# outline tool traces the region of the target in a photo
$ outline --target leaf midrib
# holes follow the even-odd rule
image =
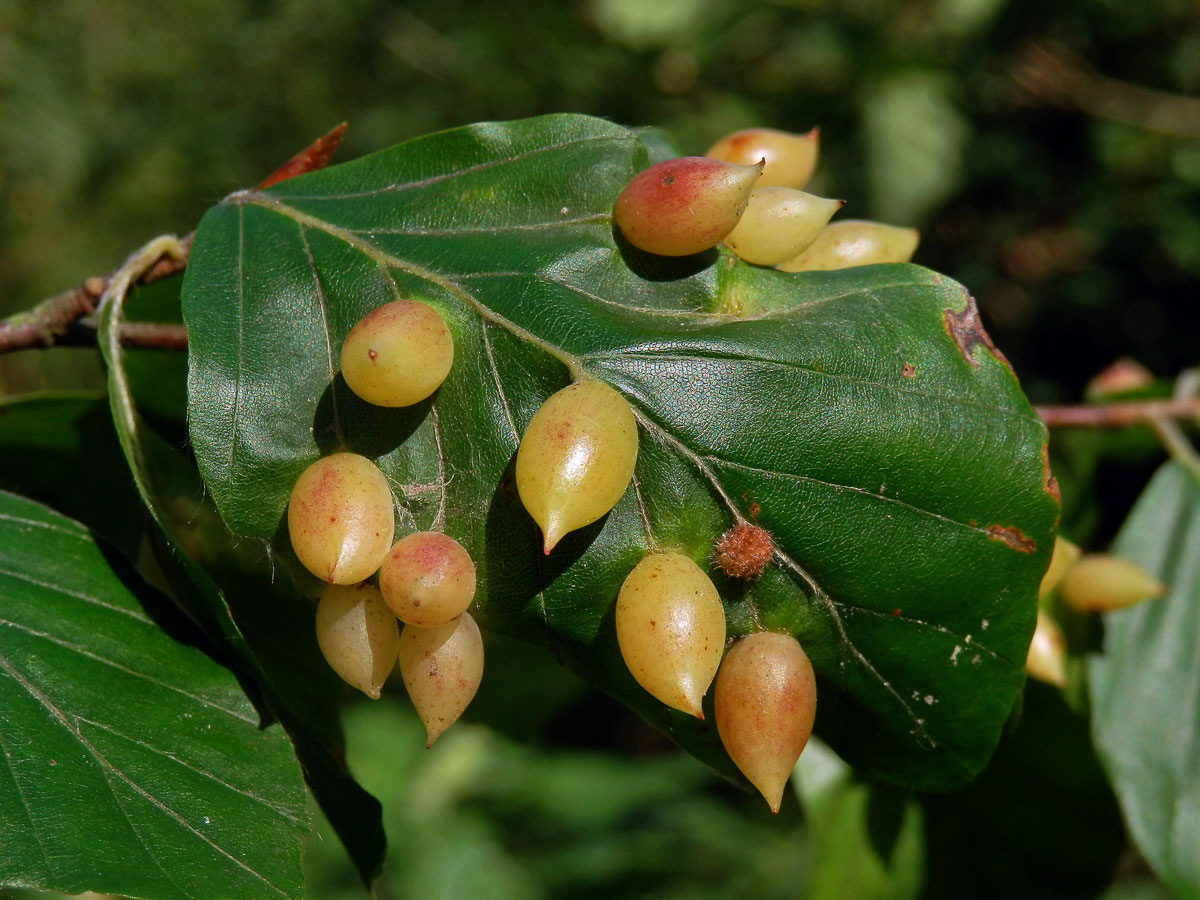
[[[518,339],[540,350],[563,365],[574,381],[593,377],[583,362],[588,356],[577,356],[539,337],[486,306],[457,280],[390,254],[358,236],[356,232],[341,227],[282,202],[278,196],[255,191],[242,191],[229,196],[224,202],[238,207],[240,211],[251,205],[270,211],[305,228],[312,228],[342,242],[372,261],[384,271],[397,270],[431,283],[462,302],[485,322],[502,328]],[[918,747],[937,751],[939,746],[924,728],[924,719],[917,715],[907,700],[858,648],[850,636],[834,601],[805,569],[777,547],[774,553],[781,564],[808,585],[814,597],[833,624],[844,653],[866,670],[898,704],[914,727],[910,733]],[[736,523],[748,522],[705,461],[652,419],[634,408],[639,423],[676,447],[699,470],[723,503]],[[799,306],[743,318],[748,321],[800,313],[807,307]],[[239,215],[239,248],[245,231],[244,216]],[[494,378],[500,380],[494,358],[488,357]],[[716,315],[718,321],[738,321],[739,317]],[[1016,412],[984,407],[995,412],[1018,416]],[[863,385],[879,388],[884,386],[876,382],[860,381]],[[957,398],[936,398],[950,403],[963,402]],[[696,317],[713,318],[713,313],[696,313]],[[512,417],[506,400],[501,392],[507,415]],[[901,389],[895,388],[900,393],[914,393]],[[980,406],[969,402],[963,405]]]

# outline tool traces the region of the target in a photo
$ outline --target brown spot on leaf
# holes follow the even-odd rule
[[[976,346],[982,345],[990,352],[992,356],[1005,365],[1011,372],[1011,367],[1005,357],[994,345],[982,324],[974,298],[964,292],[967,301],[964,309],[960,312],[947,308],[943,310],[943,321],[948,334],[959,348],[965,360],[973,367],[978,367],[979,363],[973,352]]]
[[[1024,553],[1031,554],[1036,551],[1036,543],[1025,535],[1017,528],[1010,526],[992,525],[987,528],[988,538],[1001,541],[1016,551]]]
[[[911,378],[915,376],[915,367],[911,364],[906,362],[903,365],[901,373],[902,377]]]
[[[1046,491],[1050,494],[1057,504],[1061,505],[1061,496],[1057,480],[1052,474],[1049,456],[1049,450],[1048,443],[1042,444],[1042,452],[1044,467],[1044,486]]]

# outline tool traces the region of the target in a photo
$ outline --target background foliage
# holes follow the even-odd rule
[[[847,211],[923,228],[917,260],[964,282],[977,296],[986,324],[1035,401],[1078,399],[1085,379],[1120,354],[1131,354],[1163,377],[1195,363],[1200,246],[1200,113],[1181,103],[1200,94],[1200,11],[1187,0],[1035,2],[1031,0],[801,0],[753,5],[727,0],[598,0],[502,8],[464,2],[421,3],[210,0],[165,5],[133,0],[6,0],[0,13],[0,313],[11,312],[112,266],[152,233],[187,231],[220,196],[255,181],[338,120],[352,123],[340,160],[453,124],[570,110],[663,127],[681,148],[697,153],[728,130],[758,123],[798,130],[821,125],[824,154],[815,190],[848,199]],[[626,714],[555,670],[552,678],[529,668],[530,702],[484,694],[472,709],[475,725],[447,738],[441,754],[398,754],[365,722],[375,707],[347,722],[350,760],[387,809],[392,859],[381,894],[462,896],[482,870],[491,895],[795,896],[806,882],[813,896],[836,896],[812,863],[829,855],[792,806],[777,823],[694,763],[671,753]],[[1119,875],[1117,891],[1142,890],[1146,869],[1127,847],[1109,790],[1090,762],[1065,779],[1072,746],[1091,760],[1085,725],[1058,695],[1034,687],[1020,725],[985,777],[966,794],[939,799],[867,795],[845,771],[829,773],[831,816],[846,816],[841,851],[924,872],[888,878],[880,896],[897,896],[899,884],[931,894],[994,896],[1093,896]],[[1105,547],[1162,456],[1148,436],[1059,433],[1054,448],[1068,535],[1094,548]],[[97,354],[59,350],[0,359],[0,391],[103,386]],[[309,849],[313,896],[354,895],[353,874],[335,840],[318,827]],[[1022,823],[1049,810],[1088,824],[1083,835],[1064,827],[1031,834]],[[400,744],[415,726],[405,706],[389,711]],[[417,838],[417,814],[438,822],[438,838]],[[925,846],[925,858],[908,850],[913,829]],[[1027,786],[1045,784],[1054,802]]]

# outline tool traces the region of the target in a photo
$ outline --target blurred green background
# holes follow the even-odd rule
[[[797,0],[757,4],[724,0],[585,0],[504,4],[362,0],[0,0],[0,314],[8,314],[115,266],[127,252],[158,232],[189,232],[209,204],[254,182],[339,121],[351,123],[338,161],[444,127],[558,111],[577,111],[664,129],[684,153],[699,153],[728,131],[753,125],[822,132],[822,160],[811,190],[848,200],[844,214],[922,228],[917,261],[962,281],[976,295],[987,326],[1036,402],[1076,401],[1089,377],[1119,356],[1132,355],[1164,379],[1196,363],[1200,313],[1200,5],[1188,0]],[[817,752],[803,808],[789,801],[778,818],[663,743],[629,715],[549,663],[520,659],[525,649],[496,645],[488,665],[507,654],[525,692],[484,694],[466,724],[426,754],[410,711],[399,701],[353,708],[347,724],[350,762],[386,806],[392,860],[378,893],[384,897],[719,897],[1096,896],[1117,875],[1110,897],[1158,896],[1135,855],[1126,851],[1112,801],[1090,757],[1084,724],[1057,697],[1031,690],[1022,721],[981,783],[956,799],[911,798],[859,783]],[[1103,547],[1160,457],[1152,439],[1056,435],[1055,466],[1064,490],[1064,521],[1073,538]],[[98,383],[101,365],[89,350],[57,350],[0,359],[0,393]],[[359,896],[350,868],[329,829],[318,824],[308,849],[313,897]],[[1031,834],[1026,822],[1046,791],[1064,806]],[[989,865],[956,863],[964,846],[989,846]],[[1039,746],[1042,738],[1080,751],[1055,763]]]

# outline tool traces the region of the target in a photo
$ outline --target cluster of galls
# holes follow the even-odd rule
[[[467,610],[475,595],[475,566],[460,543],[439,531],[410,534],[393,543],[395,519],[392,493],[386,478],[374,463],[358,454],[339,452],[320,459],[303,472],[292,491],[288,512],[289,535],[299,561],[327,584],[315,613],[318,646],[333,669],[347,682],[374,699],[397,664],[408,693],[427,730],[429,745],[460,716],[478,689],[483,672],[483,642],[477,625]],[[380,406],[399,407],[421,402],[438,388],[450,370],[454,354],[453,340],[440,314],[431,306],[412,299],[383,305],[362,319],[349,333],[341,351],[341,371],[349,387],[364,400]],[[378,572],[378,586],[367,581]]]
[[[753,264],[775,267],[786,272],[838,269],[869,264],[908,261],[916,249],[920,234],[915,230],[862,220],[829,221],[845,201],[823,198],[800,190],[813,174],[818,156],[819,129],[801,135],[766,129],[743,130],[720,140],[703,156],[669,159],[646,169],[629,182],[616,201],[614,215],[617,226],[628,241],[640,250],[664,256],[682,256],[702,252],[723,241],[737,256]]]
[[[348,683],[375,699],[396,664],[431,743],[465,711],[483,678],[483,642],[469,611],[476,587],[475,565],[462,545],[438,531],[409,534],[394,543],[394,501],[386,478],[369,459],[344,451],[319,459],[300,476],[291,495],[287,521],[293,547],[303,566],[328,583],[315,614],[318,643],[330,666]],[[724,607],[712,580],[690,555],[659,549],[643,558],[626,577],[617,597],[616,630],[622,656],[635,681],[668,707],[703,719],[703,698],[715,681],[712,707],[719,736],[733,761],[777,812],[792,769],[811,733],[816,709],[816,681],[809,658],[792,635],[758,631],[728,644]],[[760,129],[731,135],[701,157],[671,160],[636,175],[616,201],[615,220],[627,239],[642,250],[667,255],[695,254],[724,240],[736,254],[753,263],[795,271],[908,260],[916,246],[916,231],[867,222],[826,223],[842,204],[799,191],[816,166],[817,129],[804,136]],[[569,533],[599,520],[616,505],[632,481],[638,448],[638,425],[627,399],[604,382],[584,377],[548,398],[533,417],[517,449],[516,482],[521,501],[542,532],[546,555]],[[348,386],[367,402],[392,408],[418,403],[436,391],[453,366],[454,342],[438,310],[417,300],[399,300],[376,309],[353,327],[341,350],[341,372]],[[775,552],[767,531],[744,521],[730,529],[714,548],[710,562],[732,578],[757,578]]]
[[[633,568],[620,587],[614,616],[622,659],[637,682],[663,704],[703,719],[702,699],[716,677],[713,706],[719,736],[733,761],[777,811],[791,771],[812,730],[816,704],[815,678],[810,662],[797,641],[789,635],[761,632],[742,638],[727,651],[725,609],[711,579],[690,556],[677,552],[651,552]],[[638,451],[637,423],[629,404],[612,386],[584,379],[552,395],[536,413],[522,439],[516,459],[516,481],[522,503],[542,530],[544,552],[549,554],[564,535],[599,519],[613,508],[631,483]],[[713,553],[714,562],[734,577],[757,577],[769,562],[772,550],[769,534],[746,522],[730,530]]]
[[[1167,587],[1133,562],[1109,554],[1095,553],[1084,554],[1081,548],[1065,538],[1057,536],[1051,561],[1039,587],[1039,607],[1034,635],[1027,655],[1026,670],[1031,677],[1061,688],[1067,682],[1067,646],[1063,631],[1054,612],[1056,599],[1066,615],[1103,613],[1128,607],[1165,594]]]

